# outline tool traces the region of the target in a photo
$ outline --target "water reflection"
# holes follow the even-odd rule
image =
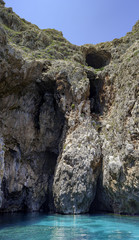
[[[65,240],[98,240],[119,240],[117,239],[124,240],[134,240],[139,238],[139,217],[123,217],[112,215],[78,215],[74,216],[54,215],[48,215],[37,213],[33,213],[31,214],[7,214],[0,217],[0,240],[58,240],[56,239]]]

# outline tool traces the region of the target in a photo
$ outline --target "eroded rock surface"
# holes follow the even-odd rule
[[[99,194],[100,208],[120,213],[128,213],[132,214],[139,213],[139,191],[138,187],[139,181],[138,175],[139,171],[139,165],[138,136],[139,132],[138,125],[138,117],[139,107],[138,96],[139,62],[138,57],[136,54],[138,50],[138,46],[139,42],[136,41],[126,52],[121,58],[122,63],[117,69],[117,75],[114,80],[113,86],[113,90],[115,93],[114,101],[108,113],[103,121],[103,126],[101,136],[103,143],[102,147],[103,161],[101,190]],[[132,56],[135,56],[133,61]]]
[[[5,8],[4,2],[0,0],[0,212],[21,211],[35,211],[44,210],[67,214],[87,213],[91,210],[108,211],[117,213],[134,214],[139,214],[139,205],[138,126],[138,114],[139,44],[139,22],[136,23],[131,32],[121,39],[115,39],[111,42],[102,43],[95,45],[87,44],[79,47],[71,44],[64,38],[61,32],[49,29],[42,30],[16,15],[11,8]]]
[[[91,121],[88,119],[83,122],[76,127],[71,133],[67,134],[66,140],[63,148],[63,152],[57,167],[54,180],[54,189],[53,187],[54,195],[54,199],[57,212],[60,212],[70,214],[84,213],[88,212],[91,204],[95,197],[96,191],[96,186],[101,167],[101,157],[100,140],[96,131],[92,126]]]

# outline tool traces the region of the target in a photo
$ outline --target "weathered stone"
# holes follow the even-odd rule
[[[87,120],[77,126],[71,133],[67,134],[63,149],[62,155],[57,166],[55,175],[54,180],[54,187],[53,185],[55,207],[57,212],[60,212],[68,214],[75,214],[88,212],[91,204],[93,201],[95,196],[96,190],[97,179],[100,172],[101,162],[101,156],[100,141],[96,130],[92,127],[90,119]]]
[[[0,212],[19,211],[36,211],[41,210],[54,211],[66,214],[75,214],[88,212],[90,208],[94,210],[98,210],[129,214],[139,214],[139,208],[138,139],[138,94],[139,60],[138,56],[139,40],[139,20],[134,26],[132,32],[128,33],[125,37],[108,42],[95,45],[89,44],[79,47],[69,43],[63,36],[61,32],[51,29],[42,30],[16,15],[11,8],[5,8],[4,1],[0,0],[0,9]]]
[[[115,77],[113,85],[113,91],[115,91],[115,98],[112,105],[110,110],[105,118],[106,126],[102,127],[101,137],[103,140],[102,150],[103,158],[103,172],[102,181],[99,193],[99,201],[100,203],[99,208],[102,210],[106,210],[113,211],[117,213],[122,213],[139,214],[139,191],[138,187],[139,183],[138,174],[138,128],[137,124],[138,100],[137,91],[138,87],[138,83],[137,79],[139,75],[137,51],[138,42],[136,41],[126,52],[121,58],[123,62],[119,66],[117,74]]]
[[[1,187],[3,177],[4,175],[4,166],[5,168],[4,163],[4,157],[5,151],[4,147],[3,138],[0,138],[0,185]],[[0,209],[2,205],[2,200],[3,194],[0,188]]]

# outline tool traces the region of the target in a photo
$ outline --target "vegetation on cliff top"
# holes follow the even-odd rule
[[[0,1],[1,6],[0,11],[0,25],[5,31],[10,45],[12,45],[22,51],[23,56],[33,60],[35,58],[40,59],[44,59],[55,60],[53,59],[71,60],[79,62],[81,64],[86,64],[86,54],[89,50],[95,46],[91,44],[87,44],[83,46],[77,46],[72,44],[64,38],[62,32],[58,31],[54,29],[39,29],[36,25],[32,24],[24,19],[21,19],[18,15],[13,12],[12,8],[5,8],[5,3],[1,0]],[[119,39],[115,39],[111,42],[102,43],[95,45],[96,50],[97,49],[101,50],[110,51],[113,49],[112,59],[113,57],[114,59],[117,51],[114,51],[114,48],[118,49],[118,54],[123,52],[119,49],[129,46],[135,39],[139,39],[139,20],[133,28],[132,32],[127,34],[126,36]]]

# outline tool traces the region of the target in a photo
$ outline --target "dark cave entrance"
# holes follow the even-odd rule
[[[103,87],[103,83],[102,79],[98,79],[94,78],[93,79],[89,79],[90,81],[90,97],[89,95],[90,103],[90,107],[91,113],[100,114],[102,113],[102,106],[101,102],[100,95],[101,92]]]
[[[93,52],[86,55],[86,62],[88,65],[89,66],[90,66],[96,69],[99,69],[109,64],[110,63],[111,55],[111,54],[105,51],[102,51],[98,52]]]

